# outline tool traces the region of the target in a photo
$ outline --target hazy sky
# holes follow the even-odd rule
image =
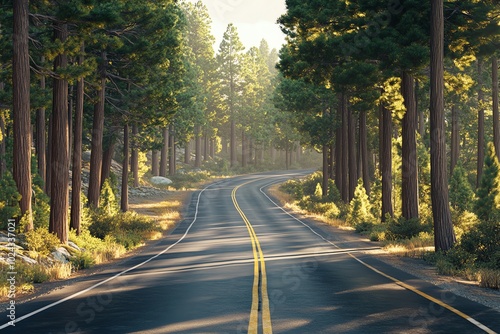
[[[276,22],[280,15],[286,12],[285,0],[201,0],[208,8],[212,21],[212,33],[217,41],[213,48],[218,51],[219,45],[223,35],[229,23],[233,23],[237,28],[241,40],[247,50],[253,46],[259,46],[261,40],[266,39],[271,48],[275,48],[279,50],[284,42],[284,36]],[[197,0],[187,0],[190,2],[197,2]]]

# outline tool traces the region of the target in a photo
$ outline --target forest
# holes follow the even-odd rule
[[[0,205],[0,227],[5,230],[9,219],[16,218],[19,232],[42,230],[55,235],[60,243],[67,243],[70,234],[88,233],[89,217],[99,218],[110,214],[105,195],[112,183],[111,160],[119,161],[123,167],[119,189],[119,207],[113,207],[113,214],[128,212],[128,189],[146,181],[144,176],[174,176],[178,168],[226,173],[291,167],[300,154],[310,149],[322,154],[322,169],[304,181],[291,181],[283,186],[305,207],[342,220],[377,239],[409,238],[430,234],[435,251],[454,252],[457,266],[470,263],[500,269],[500,123],[498,101],[499,4],[495,1],[456,0],[444,1],[389,0],[385,1],[286,1],[287,12],[276,19],[287,39],[281,50],[271,49],[265,40],[247,49],[239,39],[237,28],[230,23],[218,47],[211,33],[211,19],[204,4],[179,1],[72,0],[68,2],[11,0],[0,5]],[[84,154],[90,153],[88,182],[82,182]],[[100,228],[90,228],[92,237],[105,237]]]

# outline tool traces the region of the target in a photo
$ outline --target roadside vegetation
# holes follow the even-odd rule
[[[380,217],[380,208],[377,204],[380,197],[380,188],[374,187],[368,196],[362,183],[358,183],[353,200],[348,204],[343,202],[333,180],[330,180],[327,194],[322,194],[322,172],[316,172],[304,178],[287,181],[273,191],[273,195],[279,198],[281,203],[289,209],[311,216],[338,227],[352,229],[373,241],[380,241],[386,251],[401,256],[421,258],[435,265],[440,274],[462,277],[469,280],[478,281],[481,287],[500,289],[500,223],[499,190],[498,161],[491,152],[486,161],[485,172],[479,190],[475,194],[464,177],[463,169],[457,168],[450,183],[451,203],[455,233],[458,239],[456,245],[446,252],[435,252],[433,228],[430,217],[423,216],[419,219],[408,220],[400,216],[388,217],[383,221],[375,217]]]

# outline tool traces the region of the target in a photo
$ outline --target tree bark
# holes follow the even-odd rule
[[[189,141],[187,141],[185,145],[184,159],[184,163],[187,165],[189,165],[191,160],[191,142]]]
[[[14,139],[13,154],[13,176],[17,186],[18,191],[22,197],[19,203],[21,214],[27,217],[26,231],[33,229],[32,210],[31,202],[32,196],[31,173],[31,132],[30,109],[30,71],[28,42],[29,24],[29,1],[25,0],[13,0],[13,74],[12,78],[13,82],[13,135]]]
[[[452,113],[452,121],[451,119],[452,125],[451,137],[450,172],[451,176],[455,167],[458,161],[459,154],[460,150],[459,124],[457,108],[454,104],[451,111]]]
[[[338,190],[340,190],[342,199],[345,203],[349,203],[350,200],[349,195],[349,162],[348,141],[349,133],[348,120],[349,118],[346,97],[344,93],[342,93],[341,98],[341,105],[340,103],[342,119],[341,132],[341,141],[342,151],[341,164],[342,168],[340,177],[342,181],[341,184],[342,188]]]
[[[77,81],[76,100],[74,123],[73,157],[72,162],[72,194],[71,203],[70,224],[70,228],[76,231],[77,236],[81,234],[81,194],[82,184],[81,180],[82,168],[83,121],[84,103],[84,79],[82,78]],[[83,64],[83,56],[81,55],[78,62],[80,65]],[[84,50],[82,45],[82,55]]]
[[[241,136],[242,145],[242,167],[245,168],[247,167],[247,160],[248,154],[247,150],[248,145],[248,141],[245,134],[245,130],[243,128],[242,133],[242,138]]]
[[[55,76],[53,83],[53,99],[52,122],[53,129],[51,153],[52,166],[51,171],[51,191],[49,232],[55,233],[63,244],[68,242],[68,229],[67,225],[69,188],[69,152],[68,99],[68,82],[64,79]],[[54,28],[54,40],[59,40],[65,42],[68,36],[68,29],[67,24],[57,22]],[[55,71],[68,66],[67,54],[58,54],[54,61],[54,69]]]
[[[323,175],[322,176],[322,191],[323,197],[327,196],[328,194],[329,177],[328,173],[329,165],[329,145],[327,144],[323,144],[322,149],[322,158],[323,156],[322,171]]]
[[[49,116],[48,125],[48,131],[47,140],[48,146],[46,150],[46,177],[47,183],[46,188],[48,197],[51,197],[51,193],[52,165],[52,161],[51,157],[52,151],[51,147],[52,147],[53,136],[52,115]]]
[[[131,159],[131,167],[133,178],[133,185],[135,188],[139,187],[139,167],[138,146],[138,128],[136,124],[133,124],[132,126]]]
[[[231,122],[231,126],[230,143],[230,165],[231,167],[235,167],[237,165],[236,150],[236,135],[235,122],[232,118]]]
[[[496,154],[498,159],[500,160],[500,126],[499,103],[499,98],[498,75],[498,61],[496,56],[492,56],[492,100],[493,122],[493,128],[494,142]]]
[[[365,111],[360,113],[359,124],[359,132],[360,150],[362,178],[363,178],[363,184],[367,194],[370,194],[371,190],[370,181],[368,148],[367,137],[368,139],[367,120],[367,116]]]
[[[341,116],[342,111],[340,106],[337,113],[337,120],[338,124],[336,129],[335,144],[335,183],[338,190],[342,195],[343,183],[343,177],[342,179],[343,171],[343,144],[342,137],[343,133],[342,124],[342,114]]]
[[[349,189],[349,203],[354,197],[355,190],[357,186],[358,175],[357,174],[356,143],[356,123],[353,115],[351,111],[347,111],[348,115],[348,167]]]
[[[483,83],[482,79],[483,65],[481,58],[478,58],[477,64],[478,68],[478,77],[477,81],[478,85],[478,131],[477,154],[477,169],[476,188],[478,188],[480,184],[483,172],[483,168],[485,156],[485,124],[484,101]]]
[[[167,176],[168,154],[168,145],[169,133],[167,125],[163,130],[163,141],[161,153],[160,166],[160,176],[165,177]]]
[[[46,172],[47,174],[46,165],[46,111],[45,107],[40,107],[36,113],[36,151],[38,163],[38,172],[43,181],[43,191],[46,192],[47,185]],[[45,76],[42,76],[40,80],[40,89],[45,91],[46,83]]]
[[[122,212],[127,212],[129,208],[128,195],[128,186],[129,164],[129,125],[125,123],[123,131],[123,151],[122,174],[121,198],[120,208]]]
[[[159,152],[156,150],[152,150],[152,175],[155,176],[159,176]]]
[[[394,215],[392,199],[392,135],[393,131],[391,111],[384,107],[382,103],[380,105],[380,123],[381,141],[380,146],[381,150],[380,155],[380,171],[382,179],[382,215],[381,219],[384,223],[388,214],[392,218]]]
[[[89,206],[97,208],[99,205],[101,178],[101,174],[103,154],[103,146],[102,148],[103,138],[105,105],[106,77],[106,52],[101,52],[100,79],[100,85],[98,93],[98,101],[94,106],[94,111],[91,148],[90,171],[88,194],[88,200]]]
[[[102,189],[102,187],[106,179],[110,177],[112,162],[114,154],[116,142],[114,135],[110,140],[106,148],[103,153],[103,158],[101,174],[102,175],[100,188]]]
[[[452,224],[449,205],[447,176],[446,171],[446,151],[444,115],[444,67],[443,63],[444,53],[444,27],[443,0],[436,0],[431,2],[431,61],[430,65],[431,73],[430,77],[431,87],[430,121],[431,145],[431,186],[432,208],[434,221],[435,243],[435,249],[445,251],[449,250],[454,244],[456,240]]]
[[[201,126],[197,125],[199,126],[196,126],[195,135],[195,168],[200,168],[201,166],[202,157],[201,146]]]
[[[174,128],[172,124],[170,124],[169,129],[169,175],[172,176],[176,174],[176,148],[175,137]]]
[[[407,72],[403,72],[402,77],[402,94],[404,98],[404,103],[407,110],[402,122],[402,216],[407,219],[419,218],[418,189],[418,169],[417,156],[416,139],[417,121],[416,104],[414,79],[411,74]]]

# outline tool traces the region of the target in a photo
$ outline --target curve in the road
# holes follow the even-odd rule
[[[496,334],[496,332],[472,317],[468,315],[448,304],[423,292],[416,288],[393,277],[379,270],[360,259],[350,252],[346,253],[355,260],[376,273],[385,277],[392,281],[396,284],[412,292],[417,294],[426,299],[450,311],[460,317],[468,321],[488,334]],[[313,233],[329,244],[338,249],[343,249],[337,245],[324,237],[303,221],[291,214],[272,199],[262,190],[278,182],[274,181],[261,187],[259,190],[264,196],[278,208],[296,221],[308,228]]]

